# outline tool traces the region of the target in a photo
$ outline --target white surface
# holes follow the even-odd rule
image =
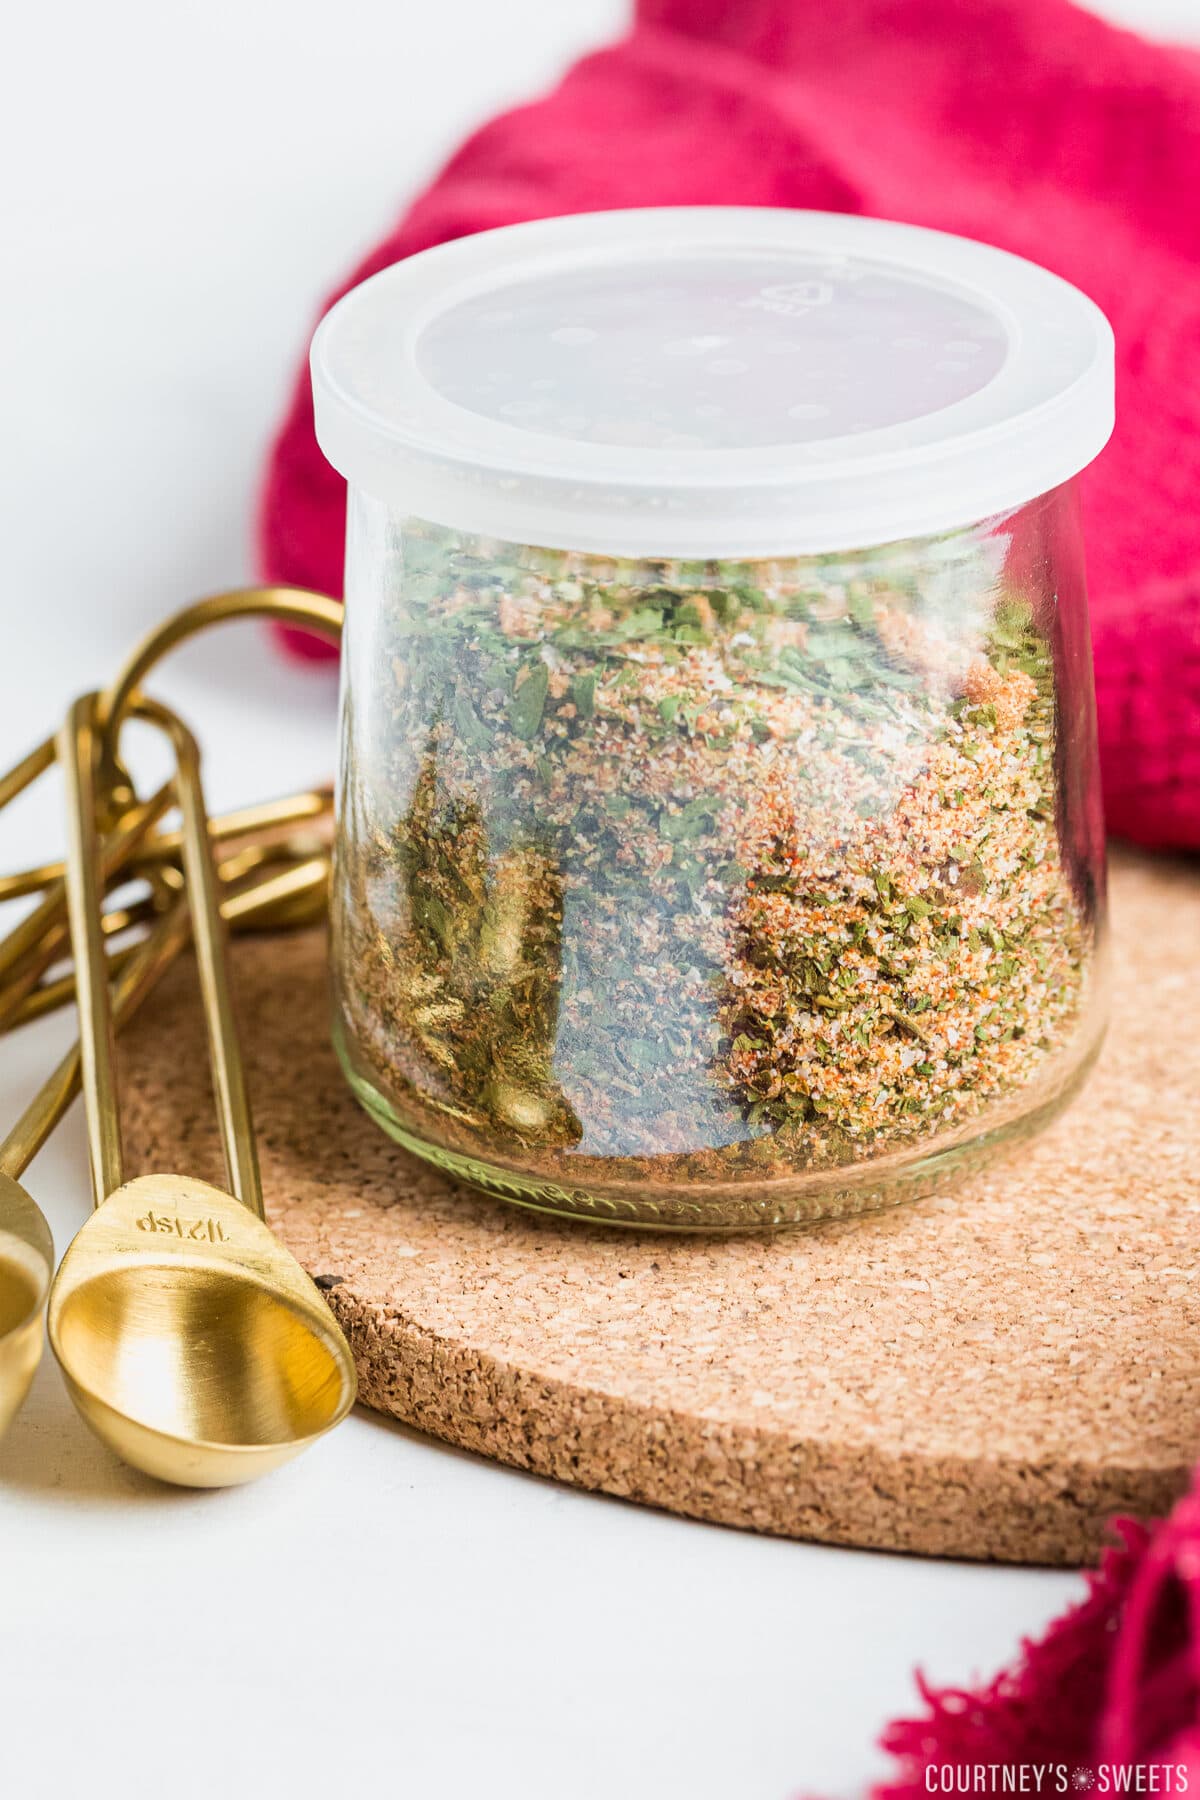
[[[293,1468],[248,1491],[202,1496],[159,1490],[117,1466],[77,1422],[49,1363],[0,1455],[0,1791],[21,1800],[212,1800],[357,1793],[445,1800],[780,1800],[796,1793],[853,1794],[881,1764],[871,1745],[883,1720],[913,1703],[913,1664],[946,1681],[991,1671],[1080,1588],[1074,1577],[939,1565],[756,1540],[572,1493],[475,1461],[362,1414]],[[317,297],[474,120],[543,84],[569,55],[618,28],[616,0],[399,3],[301,0],[114,0],[104,5],[19,8],[0,65],[5,267],[0,306],[6,429],[0,438],[4,571],[0,767],[40,736],[74,691],[105,676],[134,632],[187,597],[246,573],[248,491]],[[169,691],[202,731],[218,802],[281,791],[328,769],[333,753],[331,683],[260,657],[253,633],[198,650],[173,673]],[[81,1133],[74,1117],[29,1175],[63,1245],[86,1209]],[[65,1039],[64,1021],[0,1046],[0,1118],[12,1118]],[[57,843],[52,792],[0,819],[0,867],[11,868]],[[1152,9],[1165,30],[1195,23],[1193,0]],[[1128,16],[1150,19],[1149,0],[1124,0]]]
[[[324,320],[311,347],[317,435],[329,460],[357,487],[404,515],[511,541],[626,556],[759,557],[844,550],[968,526],[1043,495],[1082,470],[1106,443],[1113,425],[1113,336],[1099,308],[1070,285],[1030,262],[966,239],[876,219],[762,208],[694,207],[615,211],[522,224],[437,246],[379,273],[342,298]]]

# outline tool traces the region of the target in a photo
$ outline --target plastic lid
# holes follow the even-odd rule
[[[311,347],[317,435],[326,456],[352,483],[410,515],[519,542],[632,556],[767,556],[849,549],[974,523],[1034,498],[1081,470],[1104,446],[1113,425],[1113,337],[1092,301],[1051,273],[997,249],[937,232],[852,216],[747,208],[679,208],[578,215],[483,233],[421,253],[369,279],[333,306]]]

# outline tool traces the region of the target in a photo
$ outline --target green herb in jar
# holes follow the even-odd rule
[[[1083,1002],[1091,917],[1056,830],[1055,707],[1051,649],[1028,604],[973,563],[930,576],[927,562],[900,546],[859,556],[742,564],[639,564],[511,547],[412,523],[394,545],[401,592],[369,702],[386,755],[346,769],[344,844],[336,896],[344,1011],[377,1085],[413,1132],[483,1159],[499,1154],[560,1181],[619,1174],[654,1186],[710,1175],[767,1177],[845,1165],[942,1137],[1028,1087],[1069,1041]]]

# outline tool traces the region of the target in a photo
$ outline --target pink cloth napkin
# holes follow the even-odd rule
[[[1119,423],[1113,443],[1084,479],[1105,799],[1109,829],[1151,846],[1200,848],[1200,56],[1146,43],[1058,0],[641,0],[632,32],[614,47],[583,59],[555,91],[482,127],[336,293],[415,250],[482,228],[565,212],[647,204],[733,202],[846,210],[917,222],[985,239],[1048,265],[1093,295],[1115,323],[1119,349]],[[302,371],[269,463],[261,508],[261,566],[266,577],[340,592],[345,487],[315,446],[307,373]]]
[[[896,1760],[895,1771],[872,1791],[872,1800],[916,1800],[931,1793],[1001,1793],[1000,1780],[980,1786],[978,1771],[1042,1766],[1045,1796],[1115,1793],[1195,1794],[1200,1786],[1200,1497],[1194,1488],[1153,1531],[1131,1521],[1118,1522],[1119,1542],[1107,1551],[1083,1601],[1055,1622],[1041,1640],[1025,1644],[1015,1664],[984,1685],[936,1691],[919,1679],[923,1712],[887,1726],[880,1743]],[[1129,1786],[1131,1770],[1139,1772],[1143,1786]]]

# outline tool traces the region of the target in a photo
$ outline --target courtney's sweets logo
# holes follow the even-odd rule
[[[1189,1791],[1188,1767],[1181,1764],[1138,1765],[1103,1763],[1094,1764],[1030,1763],[1004,1765],[989,1763],[928,1766],[925,1772],[926,1792],[937,1795],[988,1795],[1011,1794],[1090,1796],[1097,1795],[1180,1795]]]
[[[137,1230],[152,1233],[165,1233],[187,1241],[228,1242],[229,1238],[220,1221],[212,1218],[193,1220],[182,1219],[177,1215],[156,1214],[151,1211],[136,1220]]]

